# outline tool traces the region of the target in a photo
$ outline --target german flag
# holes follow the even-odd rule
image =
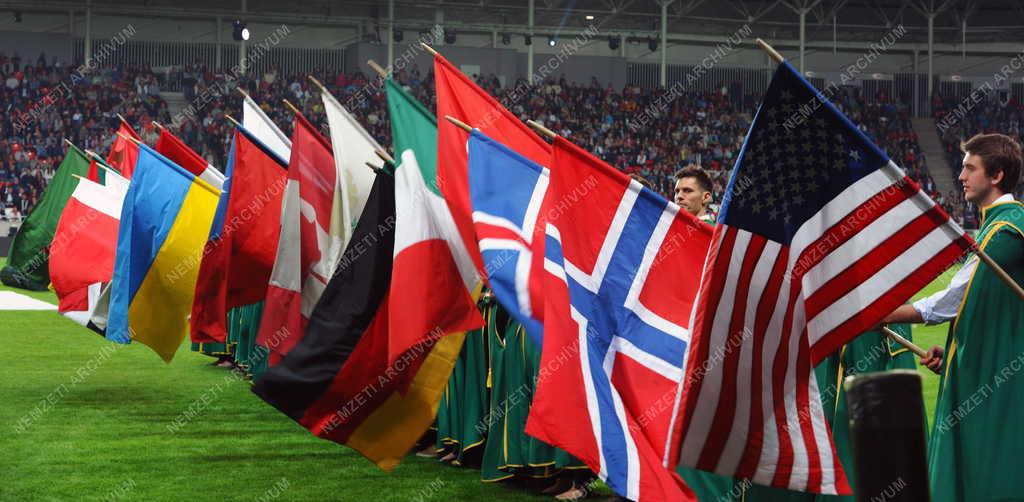
[[[395,179],[389,174],[378,174],[361,217],[335,273],[312,313],[303,338],[276,366],[272,367],[255,382],[253,392],[318,436],[353,448],[385,470],[392,470],[433,422],[439,401],[463,342],[463,333],[428,339],[406,351],[392,363],[388,363],[389,309],[403,306],[388,305],[395,237]]]

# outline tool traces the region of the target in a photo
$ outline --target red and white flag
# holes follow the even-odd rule
[[[121,210],[125,194],[119,187],[101,185],[85,179],[80,179],[59,220],[50,249],[49,270],[52,284],[59,299],[58,312],[86,327],[98,301],[102,286],[110,281],[112,276]]]
[[[343,218],[339,179],[329,142],[305,118],[296,115],[287,180],[282,200],[280,237],[265,301],[265,305],[257,340],[259,344],[270,349],[269,364],[275,364],[301,340],[308,318],[332,276],[343,248]]]

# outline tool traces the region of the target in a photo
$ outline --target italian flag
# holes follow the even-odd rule
[[[395,361],[405,352],[421,343],[430,343],[444,335],[476,329],[483,325],[472,291],[477,291],[480,279],[437,183],[437,123],[435,117],[393,81],[387,80],[386,86],[398,167],[395,172],[396,198],[395,236],[392,286],[389,293],[390,317],[390,333],[388,347],[388,361]]]

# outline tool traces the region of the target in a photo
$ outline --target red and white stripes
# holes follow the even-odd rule
[[[850,493],[849,485],[835,454],[828,425],[823,412],[813,368],[817,362],[871,326],[939,274],[972,243],[957,225],[891,163],[848,187],[796,230],[788,246],[736,227],[717,226],[694,318],[694,337],[687,362],[681,454],[683,464],[776,487],[828,494]]]

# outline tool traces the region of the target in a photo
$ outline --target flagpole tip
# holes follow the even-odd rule
[[[434,56],[438,56],[440,55],[437,51],[427,44],[423,42],[420,42],[420,46],[429,53]]]
[[[319,88],[322,93],[327,91],[326,87],[317,79],[313,76],[308,74],[307,78],[315,85]]]
[[[237,127],[241,127],[241,124],[229,114],[225,114],[224,117],[231,122]]]
[[[252,99],[250,95],[241,87],[236,87],[236,89],[243,97],[247,98]]]
[[[375,150],[376,155],[386,162],[390,163],[394,166],[396,164],[394,158],[384,150],[376,149]]]
[[[756,38],[755,43],[771,57],[777,64],[781,64],[785,58],[770,45],[761,38]]]
[[[120,137],[137,145],[141,145],[140,141],[133,138],[120,132],[115,133]]]
[[[377,73],[380,77],[385,79],[388,78],[388,74],[386,70],[373,60],[367,60],[367,65]]]
[[[527,124],[548,138],[553,139],[558,136],[557,134],[542,124],[531,119],[527,120]]]
[[[448,115],[444,117],[450,122],[454,124],[467,132],[472,132],[472,127],[458,119]]]
[[[291,102],[286,99],[283,99],[283,102],[287,108],[289,108],[294,114],[298,115],[302,115],[301,111],[296,107]]]

